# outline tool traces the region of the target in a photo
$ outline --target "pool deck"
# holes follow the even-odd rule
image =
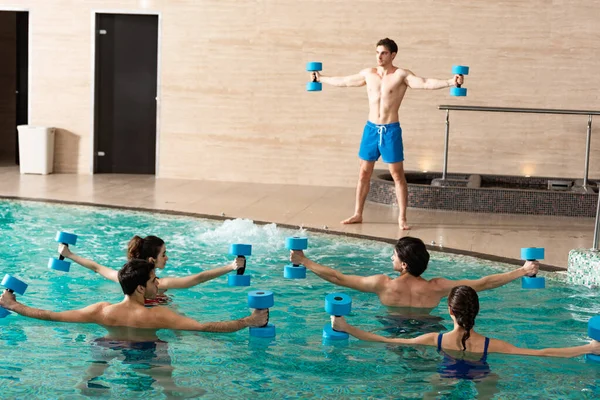
[[[354,208],[354,188],[259,184],[157,178],[145,175],[100,174],[96,175],[56,174],[46,175],[21,175],[17,166],[0,166],[0,197],[44,200],[167,211],[231,218],[242,218],[291,226],[300,226],[344,234],[357,235],[390,240],[408,235],[418,237],[437,250],[450,250],[477,255],[486,254],[491,258],[509,262],[520,258],[520,247],[546,247],[546,258],[542,264],[566,269],[569,250],[576,248],[591,248],[593,239],[594,218],[584,218],[488,214],[412,209],[408,209],[408,219],[413,228],[409,231],[400,231],[397,225],[398,207],[366,202],[363,224],[341,225],[340,221],[350,216]]]

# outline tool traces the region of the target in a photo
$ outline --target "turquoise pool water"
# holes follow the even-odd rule
[[[174,310],[205,322],[247,316],[247,291],[261,289],[274,291],[276,304],[271,310],[271,321],[278,328],[276,341],[249,340],[248,331],[224,334],[159,331],[159,336],[168,343],[174,383],[184,391],[205,391],[205,398],[421,398],[428,393],[433,397],[452,399],[476,398],[478,391],[492,394],[499,399],[591,399],[600,397],[600,365],[586,363],[583,357],[573,359],[541,358],[491,355],[488,361],[497,378],[481,387],[469,382],[439,381],[436,369],[441,358],[433,348],[417,349],[351,340],[345,345],[324,344],[320,333],[329,316],[322,310],[325,294],[340,290],[353,297],[353,312],[348,320],[370,331],[383,328],[377,317],[387,314],[375,296],[343,289],[322,281],[309,272],[306,280],[288,281],[281,276],[289,254],[284,248],[284,238],[300,232],[269,225],[260,226],[244,220],[218,221],[98,208],[0,200],[0,275],[11,273],[30,283],[27,293],[18,299],[29,306],[59,311],[81,307],[97,301],[121,301],[121,287],[73,264],[70,273],[53,272],[46,267],[48,257],[56,256],[55,232],[59,229],[80,235],[74,252],[118,269],[125,261],[125,245],[133,234],[155,234],[165,239],[170,260],[161,275],[183,275],[226,264],[232,259],[227,254],[229,242],[253,243],[253,256],[248,259],[247,273],[253,275],[251,288],[228,288],[225,276],[188,290],[171,290]],[[76,387],[97,358],[92,342],[106,332],[96,325],[79,325],[38,321],[13,314],[0,321],[0,392],[2,398],[85,398],[89,393],[99,398],[165,398],[162,386],[151,377],[116,358],[109,361],[103,375],[93,381],[93,388],[83,394]],[[548,277],[546,291],[523,291],[518,281],[498,289],[480,294],[482,310],[476,324],[480,332],[521,346],[536,347],[577,345],[587,343],[587,319],[600,313],[596,291],[583,287],[569,287],[559,278]],[[309,233],[309,255],[322,264],[334,266],[347,273],[363,275],[391,272],[391,244]],[[473,278],[514,268],[477,259],[433,252],[426,278],[442,275],[454,278]],[[443,304],[431,313],[441,317],[446,328],[452,326]]]

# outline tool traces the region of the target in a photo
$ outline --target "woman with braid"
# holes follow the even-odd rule
[[[498,353],[554,357],[574,357],[591,353],[600,355],[600,342],[593,340],[589,344],[565,348],[525,349],[517,347],[501,340],[488,338],[481,335],[474,330],[475,320],[479,310],[479,302],[477,292],[469,286],[457,286],[452,289],[448,297],[448,311],[454,323],[454,329],[447,333],[428,333],[411,339],[389,338],[363,331],[347,323],[343,317],[332,316],[332,327],[336,330],[345,332],[359,339],[369,341],[377,341],[398,344],[436,346],[444,358],[440,366],[439,371],[442,377],[478,380],[490,374],[490,369],[486,360],[488,353]]]
[[[199,284],[221,276],[228,273],[245,267],[245,259],[241,257],[237,257],[231,264],[194,274],[182,277],[165,277],[159,279],[159,291],[155,299],[146,299],[146,305],[162,304],[169,301],[169,297],[163,293],[168,289],[172,289],[189,288]],[[156,269],[160,270],[165,268],[168,258],[166,252],[165,242],[160,238],[156,236],[149,236],[142,238],[136,235],[128,242],[127,260],[140,259],[148,261],[154,264]],[[108,279],[118,283],[118,270],[113,269],[99,264],[91,260],[79,256],[72,252],[66,245],[60,244],[58,248],[59,254],[99,274]]]

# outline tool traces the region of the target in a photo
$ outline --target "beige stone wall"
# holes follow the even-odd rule
[[[387,35],[399,43],[397,64],[423,76],[448,78],[452,63],[470,64],[472,71],[464,85],[470,90],[467,98],[450,98],[447,89],[433,92],[409,91],[400,114],[405,138],[406,170],[442,170],[445,114],[436,107],[440,104],[599,109],[600,66],[600,4],[579,0],[476,2],[471,0],[437,1],[382,1],[202,0],[156,1],[0,0],[0,7],[29,7],[31,32],[31,123],[58,126],[56,171],[89,173],[91,152],[91,42],[92,10],[160,11],[161,21],[159,176],[217,180],[351,186],[355,184],[358,163],[356,153],[367,112],[365,88],[345,89],[326,87],[322,93],[305,93],[305,61],[323,61],[325,74],[351,74],[374,64],[374,43]],[[582,176],[587,117],[453,113],[449,170],[457,172]],[[591,176],[600,177],[600,164],[596,160],[600,139],[592,139]]]

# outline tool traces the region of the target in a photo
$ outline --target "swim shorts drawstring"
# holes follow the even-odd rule
[[[384,131],[387,132],[387,127],[384,125],[379,125],[377,126],[379,137],[379,146],[383,145],[382,144],[382,139]]]

